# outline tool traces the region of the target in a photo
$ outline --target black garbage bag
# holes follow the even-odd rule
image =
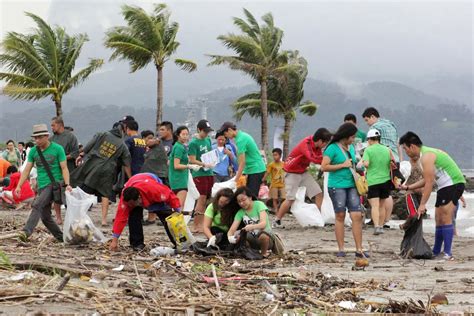
[[[424,239],[423,237],[422,220],[415,217],[411,217],[413,218],[408,219],[404,226],[405,232],[400,248],[401,251],[400,254],[403,258],[424,259],[432,259],[433,255],[432,249]]]

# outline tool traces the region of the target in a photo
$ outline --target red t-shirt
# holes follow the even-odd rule
[[[19,182],[21,175],[20,171],[15,173],[11,174],[10,178],[10,182],[9,186],[4,188],[4,191],[12,191],[15,203],[19,203],[27,199],[35,197],[35,193],[34,192],[31,188],[30,184],[28,180],[25,181],[21,188],[20,195],[20,196],[15,195],[15,190]]]
[[[322,152],[321,148],[316,148],[312,136],[308,136],[301,141],[291,152],[285,162],[283,169],[288,173],[295,173],[300,174],[304,173],[310,164],[310,163],[321,164],[322,160]]]
[[[133,176],[125,183],[124,188],[135,187],[139,191],[142,202],[142,207],[146,209],[148,207],[153,204],[160,203],[165,203],[174,209],[180,208],[180,202],[177,196],[172,192],[170,188],[158,182],[152,174],[146,173],[140,173]],[[121,197],[118,206],[113,228],[113,237],[119,237],[127,223],[131,209],[128,204],[123,201],[123,197]]]

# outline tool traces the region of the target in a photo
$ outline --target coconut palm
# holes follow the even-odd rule
[[[157,101],[156,124],[157,133],[162,120],[163,110],[163,69],[165,64],[176,51],[180,44],[176,39],[179,28],[178,23],[170,21],[170,14],[165,4],[155,4],[153,12],[149,15],[141,7],[130,6],[126,5],[122,6],[122,14],[128,25],[111,28],[106,34],[105,46],[114,50],[110,60],[118,59],[125,60],[129,60],[132,73],[145,67],[151,62],[153,62],[157,71]],[[191,72],[197,69],[197,65],[192,61],[178,58],[173,61],[181,68],[186,71]]]
[[[219,36],[218,39],[228,48],[234,51],[236,55],[230,56],[214,55],[210,55],[211,59],[210,65],[217,65],[226,64],[233,70],[239,70],[251,76],[260,85],[261,137],[261,143],[264,150],[268,150],[268,119],[267,86],[268,80],[277,72],[282,71],[282,64],[285,65],[287,57],[285,53],[280,52],[280,48],[282,41],[283,31],[275,26],[272,14],[268,13],[262,16],[263,25],[259,25],[256,19],[248,10],[244,9],[244,14],[246,17],[247,21],[237,17],[233,18],[234,23],[240,30],[242,34],[237,35],[231,33]]]
[[[26,13],[37,24],[32,34],[22,34],[14,32],[8,32],[1,44],[3,52],[0,56],[0,63],[7,72],[0,72],[0,80],[4,80],[8,83],[2,88],[2,93],[14,99],[37,100],[50,96],[55,103],[57,116],[62,116],[62,98],[65,93],[87,79],[89,75],[102,66],[103,59],[91,59],[87,67],[76,71],[75,66],[83,45],[88,39],[87,34],[68,35],[63,28],[57,26],[53,28],[37,15]]]
[[[283,117],[284,121],[283,146],[283,154],[285,158],[288,157],[289,149],[289,143],[291,131],[298,112],[312,117],[317,111],[317,104],[308,100],[303,102],[304,92],[303,86],[308,73],[306,60],[300,56],[298,51],[290,51],[288,54],[288,62],[290,67],[284,72],[277,77],[272,77],[268,84],[268,110],[270,116]],[[236,119],[240,120],[246,113],[252,117],[259,117],[263,114],[260,109],[261,103],[261,93],[250,93],[238,99],[233,105]]]

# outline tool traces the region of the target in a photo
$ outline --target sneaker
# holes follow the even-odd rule
[[[144,244],[140,244],[136,246],[134,246],[132,247],[134,251],[140,252],[141,251],[145,248],[145,245]]]
[[[345,251],[339,251],[336,253],[336,257],[340,257],[341,258],[346,256],[346,255]]]
[[[282,229],[286,227],[281,223],[281,220],[275,220],[277,219],[273,220],[272,224],[272,228],[278,228]]]
[[[379,227],[374,227],[374,230],[373,235],[379,235],[380,233]]]
[[[445,254],[442,259],[446,261],[453,261],[454,259],[455,258],[451,255],[447,254]]]

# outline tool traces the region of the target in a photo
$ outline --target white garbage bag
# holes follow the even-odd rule
[[[185,202],[183,208],[183,212],[192,212],[194,209],[196,200],[198,199],[200,195],[193,180],[191,173],[189,171],[188,178],[188,189]]]
[[[88,243],[92,241],[99,242],[104,242],[107,240],[102,233],[93,223],[87,213],[91,206],[97,204],[97,198],[94,196],[86,193],[78,187],[69,192],[66,192],[66,197],[67,207],[63,229],[64,242],[70,244],[77,244]]]
[[[405,184],[408,179],[411,173],[411,163],[408,161],[402,161],[400,164],[400,171],[404,177],[406,180],[405,179]]]
[[[233,190],[235,192],[237,188],[236,180],[235,177],[232,178],[224,182],[217,183],[217,182],[213,185],[211,193],[211,197],[214,197],[220,189],[229,188]]]
[[[328,192],[328,179],[329,173],[325,171],[324,175],[324,179],[323,198],[321,214],[323,218],[325,224],[335,224],[335,216],[333,204]],[[351,222],[350,216],[346,211],[345,224],[347,226],[351,226],[352,220]]]
[[[319,227],[324,227],[324,221],[321,214],[316,205],[312,203],[310,204],[305,202],[306,187],[299,187],[297,192],[295,201],[291,207],[291,211],[294,216],[299,224],[304,227],[312,226]]]

